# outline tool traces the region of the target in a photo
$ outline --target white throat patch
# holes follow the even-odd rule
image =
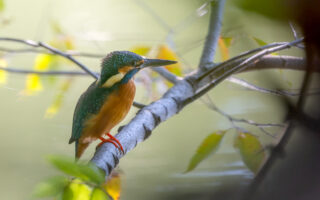
[[[123,73],[119,73],[115,75],[114,75],[107,80],[102,86],[103,87],[109,88],[111,87],[116,83],[120,82],[124,76],[124,75]]]

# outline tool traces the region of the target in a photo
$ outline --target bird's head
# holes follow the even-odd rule
[[[104,87],[112,87],[116,83],[120,82],[125,83],[129,81],[138,71],[146,67],[152,67],[163,66],[172,64],[176,63],[176,61],[157,59],[148,59],[129,51],[115,51],[108,54],[103,60],[101,66],[102,67],[101,71],[100,84]]]

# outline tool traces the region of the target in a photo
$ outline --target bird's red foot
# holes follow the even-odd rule
[[[98,146],[102,145],[104,143],[109,142],[111,143],[124,154],[124,152],[123,148],[121,144],[115,137],[108,133],[106,134],[109,138],[108,139],[102,138],[104,137],[99,137],[99,138],[101,141],[102,142],[98,144]]]

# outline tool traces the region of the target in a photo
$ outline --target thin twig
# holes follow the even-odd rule
[[[281,96],[286,96],[293,97],[300,96],[300,92],[292,92],[284,90],[273,90],[264,88],[253,84],[246,81],[242,79],[238,78],[231,76],[233,77],[229,77],[225,80],[231,81],[230,82],[234,83],[251,90],[274,95]],[[306,95],[319,95],[320,93],[320,91],[311,91]]]
[[[290,27],[293,33],[293,35],[296,40],[299,38],[297,33],[292,23],[293,22],[289,22]]]
[[[42,42],[37,43],[42,47],[49,50],[50,51],[56,54],[66,58],[71,61],[77,65],[86,72],[97,80],[98,78],[99,80],[99,76],[84,65],[72,57],[72,56],[61,51]]]
[[[243,123],[254,126],[258,127],[262,132],[274,138],[276,137],[272,134],[266,131],[264,128],[275,127],[284,127],[284,124],[272,123],[259,123],[252,120],[240,118],[237,118],[233,116],[228,114],[219,108],[215,105],[210,97],[211,96],[206,95],[207,98],[209,102],[208,105],[206,102],[207,107],[216,112],[222,115],[229,120],[234,128],[238,129],[242,129],[242,128],[234,124],[237,123]]]
[[[203,49],[202,54],[200,61],[199,68],[203,70],[207,69],[207,64],[212,62],[214,58],[217,45],[220,34],[222,22],[223,12],[224,8],[225,0],[216,0],[218,1],[214,1],[210,2],[211,6],[210,23],[209,24],[208,33],[205,44]]]
[[[168,81],[174,84],[178,82],[178,81],[182,79],[179,77],[178,77],[166,69],[162,67],[156,67],[151,69],[156,72]]]
[[[30,48],[23,48],[17,49],[2,47],[0,47],[0,51],[8,53],[16,54],[23,53],[33,53],[40,54],[38,53],[44,54],[55,55],[57,54],[46,50],[45,50]],[[73,50],[69,50],[65,51],[65,53],[71,56],[78,57],[95,58],[102,58],[106,55],[104,54],[92,53],[75,51]]]
[[[81,63],[75,59],[70,55],[55,48],[45,43],[41,42],[37,42],[30,40],[26,40],[18,39],[14,38],[0,37],[0,40],[4,41],[8,41],[20,43],[28,45],[34,47],[41,47],[48,50],[53,53],[57,55],[59,55],[71,61],[77,65],[86,72],[90,75],[96,79],[100,78],[99,77],[98,75],[93,72],[88,68]]]
[[[0,70],[6,71],[11,73],[22,74],[35,74],[44,75],[65,76],[88,76],[88,74],[84,72],[78,71],[45,71],[31,70],[27,70],[14,68],[2,67],[0,65]]]

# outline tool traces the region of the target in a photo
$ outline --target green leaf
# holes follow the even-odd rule
[[[185,173],[190,171],[194,169],[198,164],[210,155],[210,154],[215,152],[218,148],[226,131],[218,131],[208,136],[203,140],[201,145],[198,148],[196,152],[191,159],[189,163],[189,165]]]
[[[233,38],[231,37],[221,37],[221,38],[224,42],[227,48],[229,48],[231,45],[233,41]]]
[[[48,157],[49,162],[56,168],[61,171],[68,175],[69,175],[85,179],[85,178],[84,174],[83,176],[80,170],[79,164],[75,163],[74,160],[74,159],[68,157],[58,156],[52,156]]]
[[[106,194],[105,192],[98,188],[96,188],[92,191],[90,200],[108,200],[110,199]]]
[[[266,156],[263,147],[257,137],[249,133],[239,133],[235,141],[235,148],[239,149],[239,151],[243,161],[250,170],[255,173],[258,171],[262,164]]]
[[[76,163],[75,164],[74,159],[66,157],[58,156],[50,156],[49,158],[49,162],[55,167],[66,174],[76,177],[77,177],[85,181],[90,181],[97,184],[102,184],[104,181],[104,175],[102,171],[100,170],[95,166],[91,164],[84,164]]]
[[[267,43],[261,39],[254,37],[251,38],[260,46],[268,45],[267,44]]]
[[[88,177],[88,180],[93,182],[99,185],[105,182],[105,177],[103,171],[94,165],[89,163],[90,164],[83,165],[80,167],[80,171],[87,177]]]
[[[5,6],[5,5],[3,0],[0,0],[0,11],[3,11]]]
[[[277,0],[258,0],[260,1],[254,0],[237,0],[232,2],[241,9],[247,11],[254,12],[269,18],[271,19],[282,20],[287,20],[287,10],[286,8],[285,1]]]
[[[64,189],[67,185],[69,181],[68,180],[66,177],[60,176],[56,176],[48,179],[47,180],[40,183],[35,187],[33,194],[33,196],[41,198],[46,197],[51,197],[56,196],[60,193],[62,193]]]
[[[264,46],[268,44],[268,43],[264,41],[261,39],[254,37],[251,38],[260,46]],[[271,55],[279,55],[276,53],[271,53]]]

